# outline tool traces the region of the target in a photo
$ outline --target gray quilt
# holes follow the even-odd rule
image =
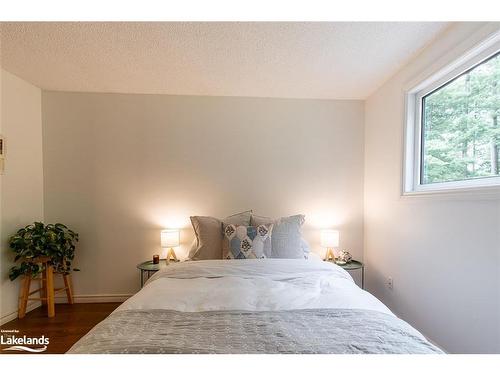
[[[135,310],[117,311],[95,327],[71,348],[67,353],[205,353],[222,354],[233,353],[237,354],[256,353],[343,353],[347,354],[358,353],[404,353],[408,354],[443,353],[407,323],[390,315],[374,311],[350,309],[311,309],[306,310],[250,312],[244,311],[179,312],[168,310]]]

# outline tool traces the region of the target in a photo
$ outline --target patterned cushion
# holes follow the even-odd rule
[[[250,219],[251,211],[246,211],[228,217],[222,220],[213,217],[203,216],[194,216],[190,217],[195,234],[196,244],[191,249],[187,259],[194,260],[222,259],[222,242],[223,236],[221,232],[221,226],[223,222],[238,225],[249,225]]]
[[[301,228],[305,220],[304,215],[296,215],[287,217],[283,217],[275,220],[266,217],[258,216],[252,214],[250,225],[256,226],[271,223],[273,224],[272,251],[268,257],[270,258],[303,259],[308,257],[309,248],[306,241],[302,237]]]
[[[269,224],[256,226],[240,226],[232,224],[223,224],[223,233],[224,237],[223,242],[223,259],[252,259],[256,258],[260,259],[269,257],[271,252],[271,236],[273,224]]]

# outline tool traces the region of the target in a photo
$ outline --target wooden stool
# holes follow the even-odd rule
[[[25,317],[28,300],[40,300],[43,305],[47,305],[48,317],[55,317],[55,293],[66,291],[69,304],[73,304],[73,295],[70,274],[61,274],[63,278],[65,287],[54,289],[54,269],[48,262],[50,258],[46,257],[40,258],[33,259],[33,263],[42,263],[42,273],[39,277],[33,278],[32,275],[24,275],[22,282],[20,291],[18,316],[19,320]],[[37,290],[30,291],[31,284],[32,280],[38,280],[40,286]],[[40,292],[40,298],[30,298],[29,296],[38,292]]]

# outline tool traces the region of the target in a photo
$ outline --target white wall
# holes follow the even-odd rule
[[[1,292],[0,315],[3,321],[16,316],[18,303],[19,279],[12,283],[8,278],[8,272],[13,263],[13,254],[7,244],[8,238],[18,229],[37,220],[43,220],[43,182],[42,149],[41,96],[41,90],[17,77],[7,72],[2,70],[1,89],[1,116],[2,126],[1,131],[6,142],[6,156],[4,173],[1,177],[1,224],[0,239],[1,253],[0,260],[1,264],[0,271]]]
[[[412,62],[387,82],[365,102],[365,260],[367,264],[367,288],[389,306],[392,310],[446,350],[455,353],[500,352],[500,194],[487,197],[465,195],[422,197],[401,197],[402,146],[404,122],[404,89],[411,80],[425,77],[452,60],[493,31],[499,28],[499,24],[460,23],[451,28]],[[383,284],[388,276],[393,276],[394,289],[390,290]]]
[[[305,234],[313,247],[319,251],[319,228],[335,227],[341,229],[341,246],[350,250],[356,258],[361,258],[363,249],[363,101],[346,101],[145,95],[95,94],[43,91],[42,95],[43,121],[45,215],[46,222],[62,221],[81,234],[81,242],[77,250],[76,263],[82,271],[74,274],[75,294],[99,300],[99,296],[117,297],[135,292],[139,289],[139,275],[135,265],[158,253],[160,228],[181,227],[182,256],[187,251],[193,236],[189,221],[189,215],[211,215],[220,217],[248,209],[262,215],[279,216],[304,212],[307,222]]]

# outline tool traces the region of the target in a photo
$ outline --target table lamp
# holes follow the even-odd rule
[[[167,229],[161,231],[161,246],[163,249],[167,248],[169,249],[166,256],[166,260],[167,264],[171,261],[177,261],[177,257],[173,248],[179,246],[180,242],[180,233],[178,229]]]
[[[326,257],[325,255],[325,260],[330,261],[335,261],[335,257],[334,248],[339,246],[339,230],[332,230],[321,230],[321,246],[327,248]]]

